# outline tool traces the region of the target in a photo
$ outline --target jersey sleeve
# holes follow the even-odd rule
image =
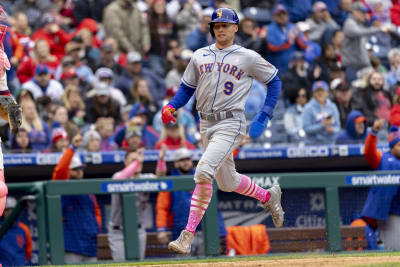
[[[263,58],[258,54],[255,54],[255,57],[253,61],[253,64],[251,64],[250,69],[249,75],[264,84],[268,84],[276,75],[278,71],[274,66]]]
[[[186,68],[181,80],[182,80],[183,83],[189,87],[194,88],[198,87],[197,86],[198,81],[199,77],[199,72],[195,62],[194,54]]]

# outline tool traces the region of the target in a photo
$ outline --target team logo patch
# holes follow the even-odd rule
[[[219,19],[220,18],[222,17],[222,11],[217,11],[217,15]]]

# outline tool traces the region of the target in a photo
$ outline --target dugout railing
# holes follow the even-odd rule
[[[126,260],[139,260],[137,224],[135,198],[135,192],[182,191],[194,190],[194,182],[192,177],[183,178],[166,177],[159,179],[148,179],[115,181],[110,179],[96,179],[44,182],[17,184],[8,184],[11,195],[14,190],[23,190],[36,196],[38,218],[39,244],[39,261],[41,265],[48,264],[47,257],[46,242],[48,242],[51,264],[64,264],[64,242],[62,220],[61,196],[68,195],[91,194],[122,194],[122,203]],[[339,197],[339,188],[350,187],[382,186],[384,185],[400,185],[400,172],[338,172],[273,174],[275,183],[279,183],[282,189],[323,189],[325,193],[325,207],[326,231],[328,250],[333,252],[342,250],[340,226]],[[205,252],[207,256],[214,256],[220,253],[217,216],[217,194],[214,194],[204,218]],[[249,175],[256,183],[258,178],[269,176],[272,174],[251,174]],[[218,186],[213,186],[215,192]]]

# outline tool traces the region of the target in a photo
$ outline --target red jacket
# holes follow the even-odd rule
[[[20,82],[24,83],[30,80],[34,77],[36,65],[37,65],[31,57],[27,57],[19,66],[17,70],[17,76]],[[54,74],[59,64],[59,60],[55,60],[57,61],[49,62],[39,62],[46,65],[47,65],[51,74],[54,78]]]
[[[162,144],[166,144],[167,148],[173,150],[181,148],[183,146],[182,141],[182,139],[180,138],[176,140],[170,137],[168,137],[164,140],[161,140],[158,142],[156,144],[154,148],[154,149],[158,150],[160,149]],[[189,149],[196,149],[196,147],[188,141],[185,141],[184,144],[185,147]]]
[[[59,31],[53,34],[48,33],[43,30],[45,29],[40,29],[32,35],[32,39],[35,41],[39,39],[44,40],[46,40],[49,45],[50,49],[50,53],[54,55],[60,60],[65,54],[65,45],[69,42],[71,38],[69,34],[68,34],[64,31],[60,29]]]

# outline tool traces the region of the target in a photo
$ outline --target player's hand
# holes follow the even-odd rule
[[[157,237],[158,241],[163,244],[165,244],[169,242],[168,233],[164,231],[165,232],[158,232]]]
[[[262,111],[258,113],[253,120],[250,126],[249,133],[250,137],[254,139],[260,137],[262,133],[263,133],[265,128],[268,123],[269,119],[270,119],[267,113],[263,111]]]
[[[171,121],[176,122],[176,120],[173,116],[172,114],[175,112],[175,108],[170,105],[165,105],[162,109],[161,114],[163,123],[166,124],[167,124]]]
[[[372,127],[372,131],[376,133],[378,133],[381,129],[383,126],[385,122],[385,120],[383,119],[379,119],[375,121],[374,122]]]
[[[75,135],[72,139],[71,143],[73,147],[78,148],[82,145],[82,141],[83,139],[81,134],[76,134],[78,135]]]

